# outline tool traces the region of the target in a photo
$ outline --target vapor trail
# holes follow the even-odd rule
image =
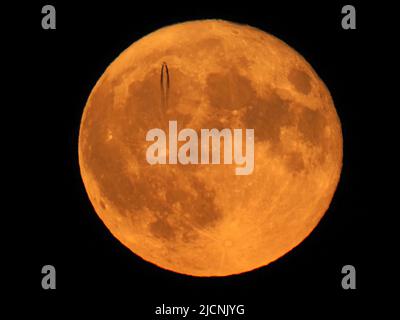
[[[161,72],[160,84],[161,90],[161,104],[163,109],[162,112],[165,112],[168,106],[168,102],[169,88],[170,84],[168,67],[165,61],[162,63]]]

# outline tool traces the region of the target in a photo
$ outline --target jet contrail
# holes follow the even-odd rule
[[[161,90],[161,104],[163,109],[162,112],[166,112],[165,111],[168,106],[168,102],[169,86],[170,85],[169,78],[169,74],[168,67],[165,61],[162,63],[161,72],[160,84]]]

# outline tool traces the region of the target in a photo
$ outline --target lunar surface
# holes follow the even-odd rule
[[[79,135],[79,162],[85,188],[97,214],[115,237],[134,253],[147,261],[174,272],[197,276],[223,276],[241,273],[265,266],[288,252],[304,240],[316,226],[328,208],[339,180],[342,163],[342,138],[340,122],[329,91],[313,69],[300,54],[283,42],[271,35],[252,27],[219,20],[201,20],[177,24],[160,29],[135,42],[111,63],[92,90],[84,110]],[[150,165],[146,160],[146,151],[151,142],[146,141],[146,133],[153,128],[160,128],[168,132],[168,120],[176,120],[180,129],[192,128],[198,132],[203,128],[250,128],[254,129],[254,171],[248,175],[234,175],[235,164],[207,165]],[[168,65],[169,81],[168,104],[163,103],[160,81],[160,69]]]

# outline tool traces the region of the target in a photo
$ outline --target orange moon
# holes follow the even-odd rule
[[[79,138],[79,165],[86,190],[95,210],[105,225],[120,242],[143,259],[166,269],[179,273],[197,276],[225,276],[245,272],[267,265],[291,250],[304,240],[316,226],[328,208],[339,180],[342,164],[342,135],[340,122],[329,91],[313,69],[299,53],[277,38],[256,28],[220,20],[198,20],[164,27],[136,41],[111,63],[92,90],[82,116]],[[168,133],[168,120],[177,120],[179,130],[192,127],[197,133],[203,128],[254,128],[254,171],[248,175],[234,175],[234,165],[150,165],[146,160],[146,150],[151,143],[146,140],[146,133],[153,128],[161,128]],[[163,106],[160,96],[160,69],[164,62],[168,65],[170,82],[168,104]]]

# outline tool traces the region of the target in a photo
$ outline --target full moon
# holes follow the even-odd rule
[[[342,164],[342,139],[341,126],[330,93],[318,75],[300,54],[276,37],[253,27],[220,20],[200,20],[176,24],[162,28],[136,41],[111,63],[97,82],[89,97],[82,116],[79,137],[79,164],[85,188],[96,212],[110,232],[124,245],[141,258],[158,266],[179,273],[196,276],[224,276],[246,272],[267,265],[290,251],[305,239],[316,226],[328,208],[339,180]],[[146,160],[146,150],[152,142],[146,141],[146,133],[155,127],[168,132],[168,120],[177,121],[178,129],[191,128],[198,132],[203,128],[216,129],[231,128],[254,129],[254,170],[249,175],[235,175],[235,164],[149,164]],[[168,103],[165,103],[165,86],[160,72],[168,67]]]

